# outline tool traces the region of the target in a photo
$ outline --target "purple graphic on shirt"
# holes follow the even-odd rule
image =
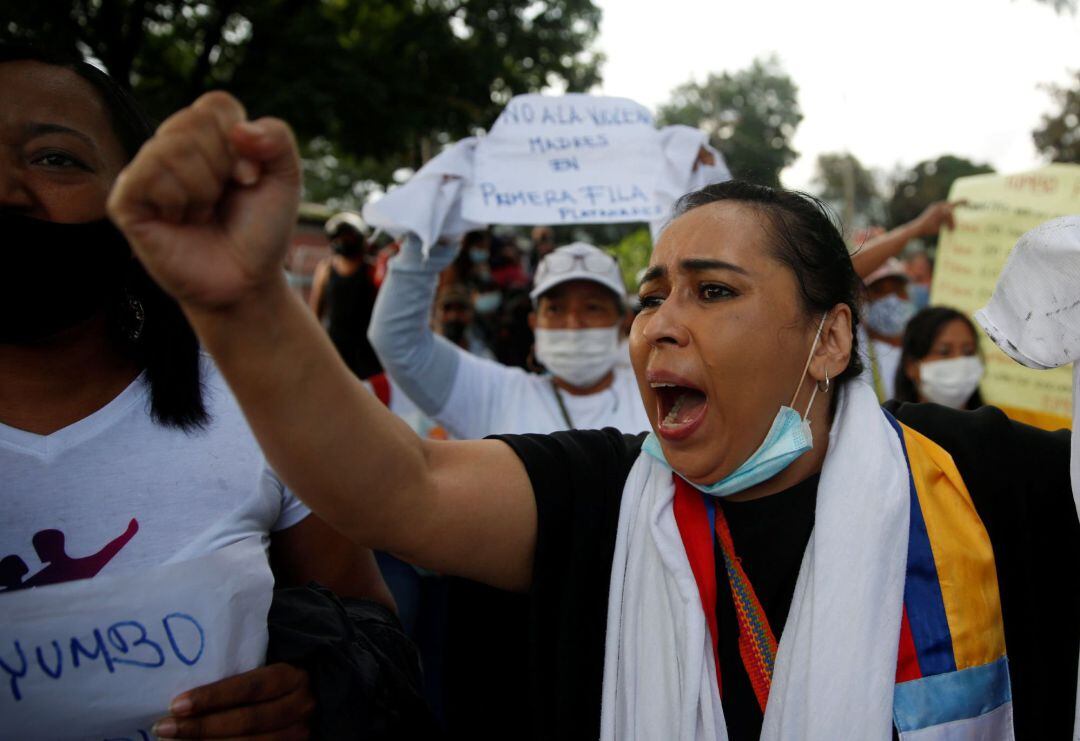
[[[41,530],[33,536],[32,541],[35,550],[45,566],[28,579],[20,581],[28,571],[26,564],[17,556],[9,556],[0,561],[0,585],[9,591],[94,577],[128,543],[138,530],[137,519],[132,519],[124,533],[111,541],[95,554],[75,559],[66,553],[64,532],[56,529]]]
[[[22,577],[26,575],[29,570],[22,558],[16,555],[9,555],[0,560],[0,587],[8,590],[20,588],[22,585]]]

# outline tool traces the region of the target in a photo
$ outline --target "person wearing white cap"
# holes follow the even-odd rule
[[[864,310],[864,319],[866,331],[864,379],[871,384],[881,402],[893,398],[896,374],[901,358],[901,344],[905,326],[918,311],[907,295],[908,277],[903,264],[897,258],[891,258],[864,279],[867,301]]]
[[[530,295],[535,306],[529,322],[536,335],[535,357],[549,372],[539,375],[474,356],[433,333],[428,319],[440,270],[452,261],[457,250],[444,244],[437,244],[426,261],[422,256],[418,238],[406,237],[400,254],[390,261],[388,273],[374,310],[368,336],[388,375],[418,406],[457,439],[473,439],[500,433],[544,433],[574,428],[613,427],[629,433],[646,429],[649,422],[639,402],[635,375],[621,363],[619,339],[626,308],[626,294],[617,260],[598,248],[579,242],[556,249],[539,263]]]
[[[319,263],[315,270],[309,305],[326,327],[333,343],[350,369],[362,380],[382,371],[377,358],[366,336],[375,299],[376,290],[370,258],[369,229],[358,213],[340,212],[326,221],[325,230],[333,254]]]

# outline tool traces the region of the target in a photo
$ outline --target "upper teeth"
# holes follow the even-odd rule
[[[658,382],[656,383],[650,383],[651,388],[663,388],[668,387],[672,388],[677,386],[673,383],[666,383]]]

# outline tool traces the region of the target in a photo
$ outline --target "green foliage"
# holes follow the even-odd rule
[[[709,134],[710,142],[722,152],[729,167],[735,177],[776,187],[780,185],[779,175],[781,170],[794,162],[799,154],[790,146],[795,129],[803,118],[797,100],[797,87],[774,56],[755,60],[748,68],[732,73],[710,74],[704,83],[687,83],[675,89],[670,102],[660,108],[659,117],[664,124],[683,124],[702,128]]]
[[[953,182],[960,177],[995,172],[990,166],[977,164],[966,159],[949,155],[944,155],[934,160],[921,162],[910,171],[901,174],[895,181],[895,189],[888,206],[890,226],[894,227],[914,219],[932,202],[946,199]]]
[[[814,183],[817,196],[834,205],[844,216],[844,228],[853,226],[857,223],[865,226],[882,222],[884,215],[884,203],[873,173],[865,168],[856,157],[848,153],[825,153],[818,156]],[[849,204],[849,194],[852,200]]]
[[[128,81],[150,114],[160,120],[210,88],[226,89],[240,97],[252,115],[273,115],[288,119],[302,142],[321,138],[331,142],[340,163],[349,157],[364,178],[387,183],[394,167],[417,167],[442,144],[489,125],[512,94],[535,91],[552,84],[577,92],[597,84],[602,56],[591,51],[601,15],[591,0],[156,0],[78,0],[69,3],[35,0],[9,5],[0,24],[0,38],[35,39],[70,48],[82,48],[101,60],[115,78]]]
[[[627,289],[632,295],[638,290],[637,275],[648,266],[653,246],[649,229],[642,227],[630,233],[617,243],[606,248],[618,259]]]
[[[1072,88],[1049,86],[1049,90],[1059,109],[1054,113],[1043,115],[1041,126],[1033,132],[1033,138],[1037,149],[1054,162],[1080,163],[1080,71],[1075,74],[1075,86]]]

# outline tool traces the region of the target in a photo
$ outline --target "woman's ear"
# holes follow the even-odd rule
[[[814,359],[809,370],[810,375],[816,380],[824,381],[826,377],[833,380],[846,369],[850,360],[853,341],[851,308],[846,304],[838,304],[829,311],[825,318]]]

